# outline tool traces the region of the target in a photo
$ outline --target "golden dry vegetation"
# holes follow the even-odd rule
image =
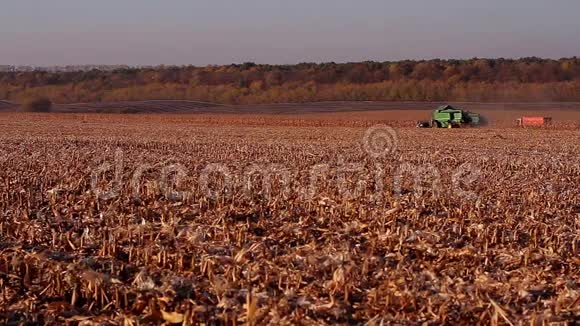
[[[405,127],[414,117],[400,123],[380,113],[354,113],[321,116],[148,115],[0,114],[0,322],[8,324],[133,325],[158,324],[336,324],[524,324],[548,322],[578,323],[580,310],[580,156],[580,132],[571,123],[546,129],[522,129],[497,126],[475,129],[430,130]],[[362,142],[369,127],[381,122],[394,125],[397,135],[388,145],[392,151],[383,156],[368,155]],[[412,174],[419,171],[419,180],[414,184]],[[274,167],[277,173],[265,173]]]

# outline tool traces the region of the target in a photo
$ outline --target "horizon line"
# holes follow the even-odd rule
[[[95,69],[100,67],[105,68],[115,68],[119,69],[128,68],[132,69],[149,68],[178,67],[193,67],[198,68],[226,66],[240,66],[249,64],[257,66],[293,66],[305,64],[338,64],[381,63],[421,62],[438,61],[443,61],[447,62],[451,61],[494,60],[516,61],[530,59],[548,61],[579,60],[578,56],[556,58],[532,56],[527,56],[523,57],[482,57],[460,58],[403,59],[391,60],[371,60],[349,61],[304,61],[293,63],[263,63],[251,61],[237,62],[218,64],[206,64],[198,65],[189,63],[175,64],[160,63],[158,64],[126,64],[122,63],[114,64],[101,64],[95,63],[73,64],[68,64],[64,65],[60,64],[0,64],[0,72],[6,72],[5,69],[16,69],[15,71],[22,69],[33,69],[40,70],[44,69],[75,68],[91,68]]]

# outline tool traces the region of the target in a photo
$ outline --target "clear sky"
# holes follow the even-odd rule
[[[239,63],[249,61],[260,63],[337,62],[371,60],[381,61],[405,59],[538,56],[554,58],[580,56],[580,0],[411,0],[399,1],[377,0],[100,0],[0,0],[0,64],[62,65],[71,64],[190,64],[199,65]]]

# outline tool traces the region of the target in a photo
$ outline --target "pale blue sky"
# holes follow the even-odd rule
[[[260,63],[287,63],[333,61],[339,62],[369,60],[383,61],[405,59],[538,56],[554,58],[580,56],[580,0],[574,0],[462,0],[409,0],[403,1],[371,0],[165,0],[98,0],[0,0],[0,64],[62,65],[69,64],[225,64],[252,61]]]

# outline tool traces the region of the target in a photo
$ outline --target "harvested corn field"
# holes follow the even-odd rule
[[[580,319],[580,135],[577,128],[525,129],[492,127],[476,129],[415,130],[367,113],[353,113],[346,118],[324,119],[297,117],[131,115],[0,114],[0,322],[4,324],[136,325],[217,323],[278,324],[521,324],[556,322],[573,324]]]

